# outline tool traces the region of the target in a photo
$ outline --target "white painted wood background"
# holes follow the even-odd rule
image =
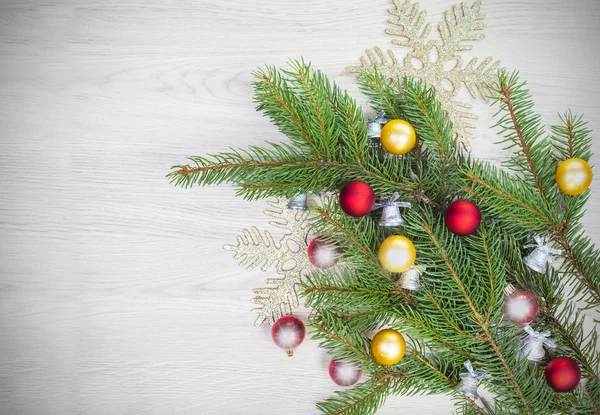
[[[186,156],[282,139],[279,133],[253,108],[250,70],[265,63],[283,65],[287,59],[303,56],[360,98],[353,79],[343,68],[356,63],[366,47],[390,45],[384,31],[389,1],[199,0],[115,0],[81,1],[1,0],[0,15],[0,414],[315,414],[315,404],[336,389],[327,374],[328,356],[308,340],[291,360],[271,343],[268,326],[255,329],[250,289],[264,285],[261,271],[244,272],[222,247],[249,225],[267,226],[262,203],[248,203],[235,198],[231,186],[186,190],[172,188],[164,177],[171,164],[181,163]],[[592,129],[600,131],[598,44],[600,40],[600,3],[594,0],[540,0],[518,1],[486,0],[487,39],[476,43],[472,56],[493,55],[528,80],[545,123],[556,122],[556,113],[570,108],[586,115]],[[390,398],[380,414],[449,414],[452,406],[447,397]],[[490,109],[480,102],[475,109],[482,115],[474,147],[475,156],[498,160],[503,157],[492,144]],[[595,180],[585,222],[595,242],[600,243],[600,180]],[[449,0],[422,0],[433,24],[453,2]],[[593,164],[600,165],[600,141],[595,141]]]

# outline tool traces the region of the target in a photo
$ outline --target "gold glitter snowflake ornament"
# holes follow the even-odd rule
[[[409,76],[418,78],[435,89],[437,98],[453,123],[453,129],[457,142],[462,143],[466,150],[470,151],[469,139],[473,136],[468,130],[476,127],[467,121],[477,119],[477,116],[469,112],[473,105],[453,100],[464,85],[474,100],[478,94],[487,100],[488,89],[485,84],[495,81],[500,62],[488,57],[477,66],[477,58],[471,59],[464,67],[460,52],[471,50],[473,46],[465,42],[483,39],[485,26],[483,22],[484,15],[481,11],[481,0],[475,1],[470,8],[463,3],[453,6],[451,11],[445,11],[443,21],[438,24],[440,39],[428,39],[431,31],[431,24],[425,24],[426,12],[420,11],[419,4],[409,1],[392,0],[396,8],[388,11],[393,17],[387,21],[395,27],[386,29],[386,33],[399,39],[392,39],[393,44],[411,49],[402,62],[398,61],[391,49],[386,54],[378,47],[366,51],[366,57],[361,57],[361,66],[351,66],[346,69],[350,72],[359,72],[376,68],[386,78],[393,79]]]
[[[304,273],[312,267],[307,255],[309,230],[308,212],[288,209],[288,200],[279,199],[268,203],[272,209],[265,210],[264,214],[275,219],[270,224],[287,232],[277,244],[268,231],[264,231],[264,235],[255,227],[243,230],[243,235],[237,238],[238,245],[225,245],[224,249],[235,252],[235,259],[240,260],[240,265],[250,270],[260,266],[262,271],[266,272],[275,267],[277,272],[284,278],[266,278],[265,283],[274,286],[252,290],[257,296],[251,302],[263,306],[252,311],[258,314],[255,324],[257,328],[267,319],[272,326],[276,319],[284,315],[290,314],[293,308],[299,306],[298,289]]]

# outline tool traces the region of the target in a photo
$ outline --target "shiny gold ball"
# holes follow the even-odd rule
[[[558,167],[556,173],[556,183],[561,191],[569,195],[578,195],[586,191],[591,184],[593,175],[591,167],[586,161],[579,158],[572,158],[562,162]]]
[[[399,155],[407,153],[415,146],[416,140],[416,133],[411,124],[404,120],[395,119],[390,121],[383,126],[380,136],[381,143],[385,150],[390,153],[395,155]]]
[[[395,330],[391,329],[384,329],[377,333],[372,340],[371,347],[372,354],[375,360],[384,365],[393,365],[399,362],[404,357],[406,349],[406,343],[402,334]]]
[[[384,240],[379,249],[378,255],[382,266],[388,271],[397,273],[405,271],[411,267],[414,263],[416,258],[416,249],[413,243],[406,237],[398,235],[392,235]]]

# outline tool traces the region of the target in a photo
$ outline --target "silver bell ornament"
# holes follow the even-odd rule
[[[457,386],[458,391],[468,397],[474,400],[478,398],[477,388],[481,380],[491,378],[491,375],[483,372],[478,372],[474,370],[470,360],[463,362],[468,372],[461,372],[459,376],[461,380]]]
[[[420,288],[420,277],[425,268],[418,266],[411,266],[409,269],[401,273],[400,278],[396,281],[396,285],[402,288],[415,291]]]
[[[300,210],[302,211],[308,209],[307,194],[298,194],[293,196],[292,196],[288,204],[288,209],[295,210]]]
[[[385,111],[380,111],[375,118],[371,119],[367,119],[368,139],[368,147],[380,147],[380,137],[382,128],[388,121],[385,117]]]
[[[561,255],[561,250],[550,248],[548,239],[546,237],[536,236],[534,238],[536,243],[524,245],[524,248],[535,248],[530,254],[523,258],[524,263],[531,269],[536,272],[544,274],[547,270],[548,264],[552,264],[555,260],[553,255]]]
[[[411,204],[407,202],[398,202],[399,195],[396,191],[388,201],[381,203],[376,203],[374,209],[383,208],[382,216],[379,225],[386,227],[396,227],[401,226],[404,222],[403,218],[401,217],[399,208],[402,207],[407,208],[411,208]]]
[[[551,339],[548,337],[551,335],[550,331],[538,332],[528,325],[523,328],[529,334],[526,338],[522,340],[519,355],[522,358],[526,358],[531,361],[539,362],[544,358],[545,352],[543,345],[545,344],[549,347],[556,348],[557,344]]]

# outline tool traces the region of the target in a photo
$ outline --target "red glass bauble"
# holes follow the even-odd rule
[[[557,392],[569,392],[575,389],[579,383],[581,378],[581,371],[579,366],[576,361],[569,357],[561,356],[550,361],[544,372],[548,385]]]
[[[310,243],[307,250],[309,260],[316,268],[326,269],[335,266],[339,260],[340,250],[334,247],[332,243],[323,240],[316,236]]]
[[[511,291],[506,292],[506,294],[504,305],[504,312],[507,319],[516,324],[521,324],[523,325],[531,323],[537,316],[539,312],[539,305],[537,299],[531,292],[523,290],[515,290],[513,287]]]
[[[345,213],[354,217],[359,217],[367,215],[374,208],[375,202],[375,195],[373,190],[367,183],[360,181],[354,181],[345,185],[341,191],[339,197],[340,206]]]
[[[448,228],[454,234],[461,236],[466,236],[475,232],[478,228],[481,222],[481,213],[478,207],[472,202],[465,200],[457,200],[448,206],[445,213],[445,221]]]
[[[271,331],[272,339],[277,346],[285,350],[289,354],[302,343],[305,337],[306,331],[304,324],[300,319],[294,316],[284,316],[277,320],[273,326]]]
[[[329,374],[333,382],[340,386],[351,386],[358,382],[359,379],[361,378],[362,372],[356,365],[339,361],[332,359],[329,365]]]

